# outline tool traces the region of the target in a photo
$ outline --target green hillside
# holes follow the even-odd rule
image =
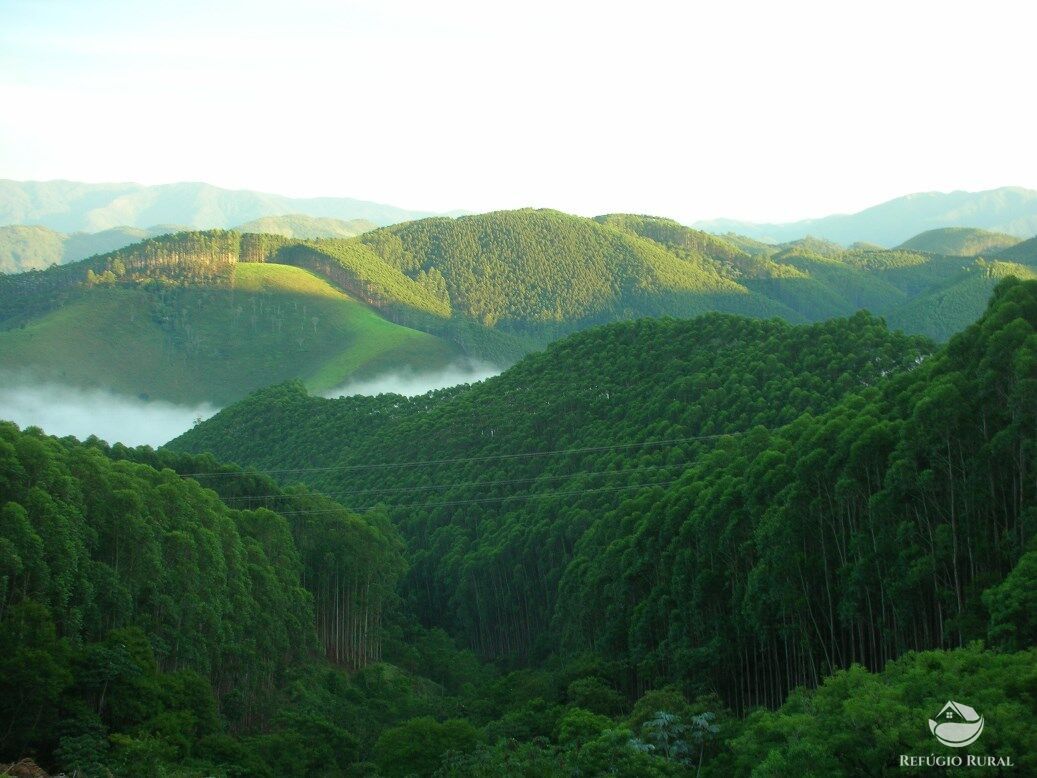
[[[996,256],[997,259],[1008,261],[1013,261],[1034,266],[1037,266],[1037,237],[1033,237],[1001,251]]]
[[[887,317],[891,326],[912,332],[919,332],[937,340],[947,340],[961,328],[962,319],[975,319],[981,315],[984,307],[981,301],[990,295],[1001,279],[1011,276],[1023,280],[1037,279],[1037,269],[1016,263],[996,261],[989,262],[980,259],[957,271],[951,278],[900,307],[890,311]]]
[[[592,324],[638,316],[666,314],[684,316],[716,310],[763,316],[790,314],[784,307],[755,293],[718,271],[717,262],[701,262],[698,257],[680,257],[658,242],[606,224],[549,210],[519,210],[448,219],[427,219],[374,231],[358,238],[386,262],[430,287],[444,287],[454,311],[487,325],[543,342]]]
[[[953,692],[990,718],[980,753],[1007,754],[1026,775],[1037,768],[1033,594],[1037,576],[1035,456],[1037,281],[1000,283],[984,316],[942,348],[893,332],[868,314],[803,326],[726,315],[616,323],[572,335],[484,383],[418,397],[312,398],[297,382],[266,389],[233,406],[160,451],[53,438],[0,423],[0,732],[0,765],[29,755],[52,773],[190,775],[655,776],[807,775],[897,771],[902,754],[928,754],[935,746],[926,724]],[[306,481],[337,492],[340,504],[297,483],[289,486],[182,448],[230,449],[286,482]],[[270,283],[262,271],[241,284],[255,291]]]
[[[795,760],[795,737],[767,731],[816,701],[835,707],[812,711],[799,735],[818,749],[831,732],[823,724],[861,693],[907,720],[914,708],[941,707],[946,692],[929,687],[964,662],[983,675],[1006,662],[1021,667],[1037,631],[1025,604],[1034,579],[1035,454],[1037,282],[1001,281],[981,319],[935,352],[922,340],[897,335],[869,315],[799,327],[714,314],[689,321],[645,321],[609,325],[568,337],[483,384],[412,398],[313,399],[298,385],[275,386],[231,407],[169,444],[173,450],[208,451],[326,491],[353,509],[384,504],[403,535],[411,565],[402,585],[423,622],[442,627],[482,656],[533,669],[592,666],[596,679],[583,704],[602,715],[615,717],[648,689],[668,690],[672,707],[697,698],[706,710],[733,712],[734,739],[713,753],[711,775],[731,775],[739,749]],[[830,764],[847,768],[865,753],[890,766],[913,739],[864,736],[847,754],[831,754]],[[1008,704],[1028,723],[1033,703],[1005,688],[989,704]],[[232,500],[234,479],[198,476]],[[260,502],[275,510],[283,503],[274,495]]]
[[[747,251],[732,242],[658,217],[614,214],[588,219],[547,210],[521,210],[462,217],[425,219],[370,231],[355,237],[300,239],[279,235],[219,230],[167,233],[77,262],[38,271],[0,276],[0,365],[92,387],[101,385],[158,398],[229,402],[260,386],[297,376],[318,392],[346,379],[392,368],[425,371],[458,356],[505,366],[567,334],[603,323],[661,316],[688,318],[714,311],[799,323],[849,316],[862,309],[887,317],[896,326],[944,341],[979,316],[997,279],[1010,274],[1031,278],[1028,265],[903,250],[847,249],[826,241],[808,238],[761,251]],[[248,286],[259,273],[270,282],[259,290]],[[140,363],[154,368],[142,376]]]
[[[902,243],[897,249],[932,253],[950,256],[969,256],[990,255],[1019,243],[1020,239],[1011,235],[974,228],[956,227],[947,227],[927,231],[919,234]]]
[[[341,220],[328,217],[316,217],[303,214],[289,214],[285,215],[263,217],[235,226],[234,230],[240,232],[271,234],[297,239],[334,238],[352,237],[376,228],[375,222],[364,219]]]
[[[440,368],[460,356],[456,348],[430,335],[392,323],[306,270],[282,265],[238,264],[232,267],[227,284],[220,286],[130,286],[100,283],[78,294],[74,300],[19,327],[0,332],[0,370],[29,371],[36,376],[79,386],[110,388],[123,393],[182,402],[230,402],[259,387],[298,377],[315,391],[329,390],[351,378],[403,366],[419,370]]]

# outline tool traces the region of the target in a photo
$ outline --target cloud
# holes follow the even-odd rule
[[[456,363],[438,371],[420,372],[409,369],[396,370],[380,374],[371,378],[351,381],[333,390],[325,392],[323,396],[331,398],[356,395],[376,395],[384,393],[393,393],[409,396],[420,395],[432,390],[484,380],[500,373],[501,369],[488,363],[472,362]]]
[[[145,444],[156,446],[166,442],[190,428],[198,418],[208,418],[219,409],[208,404],[185,406],[162,401],[147,401],[100,389],[83,389],[54,383],[5,380],[0,389],[0,419],[13,421],[21,427],[39,426],[47,433],[58,436],[73,435],[81,440],[93,435],[111,442],[119,442],[130,446]]]

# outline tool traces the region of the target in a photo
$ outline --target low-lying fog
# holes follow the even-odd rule
[[[190,406],[155,400],[148,401],[101,389],[86,389],[18,377],[4,376],[0,378],[0,420],[13,421],[21,427],[38,426],[48,434],[59,436],[73,435],[81,440],[93,435],[112,443],[119,442],[130,446],[148,444],[156,447],[176,437],[193,426],[198,420],[210,417],[220,409],[207,403]],[[349,382],[323,396],[332,397],[393,392],[407,396],[419,395],[431,390],[483,380],[499,373],[500,369],[489,364],[465,363],[434,372],[392,371],[369,379]]]
[[[408,369],[402,369],[381,374],[372,378],[348,382],[338,388],[324,393],[325,397],[331,398],[356,395],[376,395],[384,393],[393,393],[409,396],[421,395],[431,390],[444,388],[463,383],[474,383],[501,373],[501,368],[486,363],[474,362],[467,362],[431,372],[419,372]]]
[[[12,383],[5,379],[0,389],[0,419],[13,421],[21,427],[39,426],[48,434],[59,436],[73,435],[81,440],[94,435],[107,441],[135,445],[149,444],[155,446],[165,443],[193,426],[196,420],[213,415],[218,409],[210,405],[185,406],[161,401],[147,401],[99,389],[83,389],[51,383]]]

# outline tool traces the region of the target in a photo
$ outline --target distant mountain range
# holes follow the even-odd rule
[[[718,219],[697,222],[694,226],[705,231],[721,234],[731,232],[772,243],[788,242],[810,235],[847,245],[863,241],[887,247],[897,246],[920,232],[943,227],[965,227],[980,228],[1026,239],[1037,233],[1037,191],[1014,187],[1003,187],[979,192],[956,191],[948,193],[932,192],[907,195],[852,214],[835,215],[786,223],[757,223],[727,219]]]
[[[0,225],[38,225],[64,232],[95,232],[120,227],[144,228],[157,224],[177,224],[196,229],[227,228],[264,217],[297,214],[346,220],[363,219],[379,226],[435,215],[429,212],[409,210],[379,203],[340,197],[297,198],[245,190],[229,190],[203,183],[189,182],[149,186],[132,183],[87,183],[67,181],[26,181],[0,180]]]

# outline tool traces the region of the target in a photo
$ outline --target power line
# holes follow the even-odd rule
[[[343,492],[336,492],[334,496],[336,500],[346,497],[369,494],[404,493],[462,488],[474,486],[486,487],[568,479],[579,477],[590,477],[620,475],[628,475],[657,470],[671,470],[677,468],[689,468],[697,462],[686,462],[672,465],[652,465],[614,470],[592,471],[577,471],[566,474],[539,476],[528,478],[461,482],[408,487],[384,487]],[[283,494],[221,497],[223,503],[239,502],[257,502],[265,500],[288,500],[297,499],[301,495],[281,493]]]
[[[579,453],[593,453],[614,450],[646,447],[716,439],[744,434],[743,431],[693,436],[663,440],[589,447],[562,449],[506,454],[402,462],[301,468],[292,468],[223,472],[202,472],[180,474],[186,478],[213,477],[244,477],[248,476],[316,472],[354,471],[425,466],[435,465],[506,460]]]
[[[594,493],[626,491],[634,489],[644,489],[676,483],[679,479],[670,479],[665,481],[630,485],[619,487],[606,487],[591,489],[549,492],[529,493],[489,498],[480,498],[432,503],[418,503],[394,505],[388,506],[392,509],[405,508],[433,508],[482,503],[504,502],[513,500],[563,496],[571,496]],[[350,510],[341,506],[337,508],[278,512],[281,516],[290,516],[337,513]]]

